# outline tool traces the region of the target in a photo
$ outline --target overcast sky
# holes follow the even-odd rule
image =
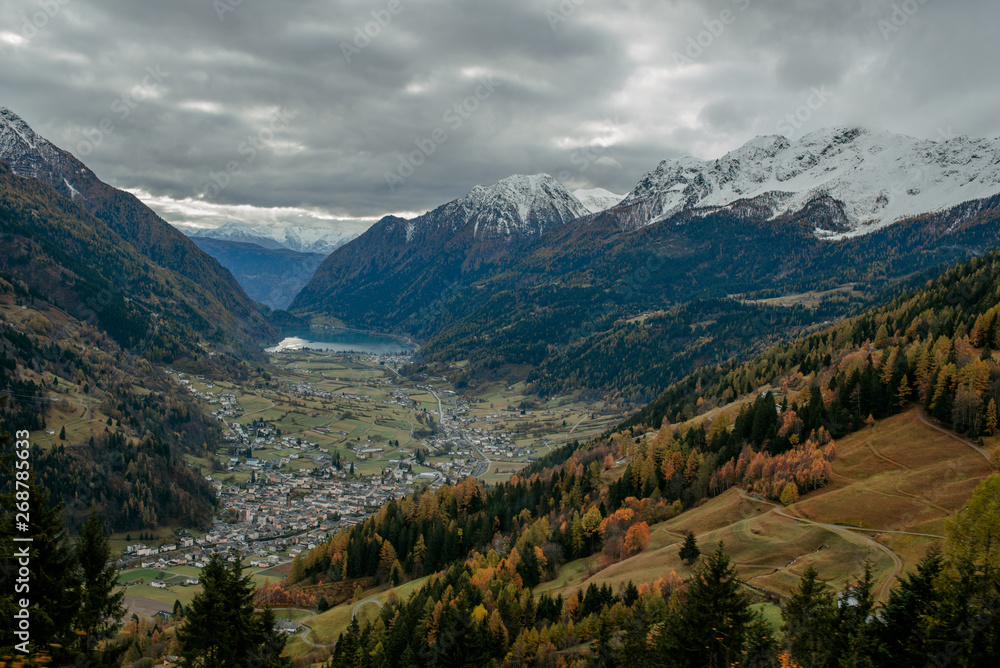
[[[949,134],[1000,137],[1000,86],[998,82],[1000,4],[994,0],[460,0],[4,0],[0,7],[0,103],[22,116],[35,130],[77,155],[105,181],[138,193],[171,222],[214,226],[226,220],[333,220],[360,228],[386,213],[420,213],[513,173],[551,173],[571,187],[605,187],[623,194],[660,161],[686,154],[713,159],[759,134],[799,135],[820,127],[855,124],[932,139]]]

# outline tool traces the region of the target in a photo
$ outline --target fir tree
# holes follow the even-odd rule
[[[804,666],[819,668],[830,665],[834,650],[834,637],[836,613],[833,593],[819,580],[817,572],[811,565],[803,574],[799,589],[782,609],[782,616],[785,626],[784,643],[794,661]]]
[[[257,633],[256,647],[251,653],[251,659],[249,665],[258,666],[262,668],[289,668],[293,665],[290,657],[281,657],[286,643],[286,637],[283,632],[275,628],[276,618],[270,607],[266,607],[257,619],[258,628]]]
[[[62,515],[62,503],[51,506],[48,490],[31,476],[28,481],[27,500],[29,508],[31,542],[22,544],[28,546],[29,564],[30,600],[39,604],[31,609],[31,654],[35,656],[49,655],[57,665],[70,661],[76,641],[74,630],[80,603],[80,576],[75,554],[69,542]],[[15,646],[14,627],[9,622],[12,617],[6,616],[6,622],[0,625],[0,647],[11,648]],[[15,513],[5,513],[0,528],[0,534],[6,537],[26,535],[23,531],[15,531],[14,521]],[[0,607],[6,612],[13,607],[13,585],[2,592],[3,598]],[[21,545],[5,539],[4,544],[20,549]],[[5,556],[10,554],[11,547],[5,547]],[[15,649],[13,653],[22,654]]]
[[[83,634],[84,653],[99,663],[102,659],[99,647],[101,643],[114,637],[121,625],[121,620],[125,613],[123,603],[125,591],[118,591],[118,569],[114,563],[104,524],[97,512],[96,507],[92,505],[90,514],[80,531],[79,539],[75,550],[82,580],[82,587],[78,628]]]
[[[700,549],[697,545],[696,539],[693,532],[689,532],[682,546],[679,551],[679,557],[689,566],[691,565],[700,557],[701,553]]]
[[[935,613],[940,601],[939,591],[935,584],[944,567],[940,549],[934,545],[920,562],[916,572],[905,576],[891,593],[878,618],[878,632],[881,653],[880,664],[889,668],[900,668],[925,664],[930,654],[926,647],[927,633],[926,622]]]
[[[688,591],[668,641],[668,650],[680,659],[679,665],[701,668],[720,668],[743,664],[743,660],[757,649],[754,642],[760,622],[750,606],[750,599],[742,590],[734,568],[720,543],[719,548],[701,565],[688,585]]]
[[[865,561],[863,574],[861,578],[841,592],[838,604],[835,640],[838,651],[838,666],[873,666],[872,658],[877,650],[878,643],[877,630],[873,622],[875,607],[874,587],[871,562]]]
[[[185,666],[203,666],[208,667],[246,665],[285,666],[280,654],[284,646],[284,637],[275,634],[273,613],[255,614],[253,601],[254,587],[250,577],[242,574],[242,561],[238,556],[228,566],[220,554],[214,553],[202,571],[200,580],[203,590],[189,605],[184,626],[177,631]]]

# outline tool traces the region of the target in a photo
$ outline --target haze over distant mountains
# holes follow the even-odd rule
[[[255,226],[237,222],[229,222],[217,228],[195,229],[182,229],[190,238],[205,238],[242,243],[249,243],[268,249],[286,249],[302,253],[315,253],[326,255],[355,238],[357,234],[332,225],[328,226],[318,225],[305,226],[286,222],[277,221]]]

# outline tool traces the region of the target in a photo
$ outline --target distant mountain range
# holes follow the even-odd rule
[[[355,238],[357,234],[340,228],[335,225],[325,226],[316,225],[306,226],[277,221],[257,226],[251,226],[243,223],[229,222],[217,228],[190,230],[182,229],[190,238],[206,238],[232,242],[253,244],[270,250],[286,249],[302,253],[313,253],[326,255]]]
[[[220,240],[207,237],[191,237],[198,247],[216,259],[231,272],[251,298],[274,309],[286,309],[313,275],[326,256],[322,254],[298,252],[283,248],[271,249],[254,244]]]
[[[144,261],[128,261],[138,275],[158,277],[157,298],[132,287],[121,296],[154,312],[165,307],[188,327],[245,344],[276,335],[247,293],[272,308],[287,308],[296,316],[329,315],[357,327],[412,335],[425,341],[423,361],[434,364],[468,359],[461,381],[492,375],[527,379],[539,393],[581,388],[617,392],[627,404],[640,402],[679,374],[811,326],[847,314],[849,302],[829,299],[820,310],[771,311],[771,332],[739,328],[749,306],[743,301],[854,285],[854,300],[868,298],[904,277],[998,247],[1000,239],[1000,140],[959,138],[931,141],[849,127],[817,131],[799,138],[759,137],[713,161],[688,157],[661,162],[624,197],[599,188],[571,191],[547,174],[511,176],[410,219],[387,215],[353,240],[343,229],[288,224],[256,227],[237,222],[192,234],[197,246],[130,195],[104,184],[77,160],[37,135],[18,116],[4,109],[0,113],[0,159],[15,174],[48,184],[92,231],[94,216]],[[8,177],[10,190],[25,185]]]
[[[616,209],[622,227],[633,229],[663,221],[686,211],[708,212],[728,207],[755,210],[755,215],[768,219],[809,211],[817,236],[833,239],[868,233],[909,217],[942,211],[971,200],[989,197],[1000,192],[1000,140],[957,138],[935,142],[857,128],[819,130],[794,141],[781,136],[760,136],[715,161],[688,157],[665,161],[645,176]]]
[[[720,361],[848,312],[849,300],[827,301],[821,310],[770,310],[769,326],[739,326],[749,318],[765,318],[763,309],[727,298],[732,294],[782,295],[854,284],[866,299],[905,276],[986,251],[1000,245],[1000,142],[962,138],[935,142],[853,128],[818,131],[793,141],[783,137],[760,137],[716,160],[665,160],[620,201],[607,191],[569,193],[549,175],[515,176],[472,192],[411,221],[388,217],[329,256],[290,307],[294,313],[332,315],[356,326],[410,334],[427,341],[420,354],[426,363],[472,361],[453,381],[481,382],[491,376],[527,378],[542,393],[586,388],[615,393],[633,406],[698,365]]]

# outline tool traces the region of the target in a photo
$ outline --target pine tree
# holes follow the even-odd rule
[[[682,546],[679,551],[679,557],[689,566],[693,564],[695,560],[697,560],[701,554],[700,548],[697,545],[696,539],[693,532],[689,532]]]
[[[33,656],[49,655],[55,664],[69,663],[76,640],[74,629],[80,602],[80,575],[74,552],[69,542],[62,515],[62,503],[50,507],[49,491],[31,476],[27,482],[28,487],[26,498],[29,505],[30,532],[15,531],[13,512],[5,513],[0,528],[0,536],[27,536],[32,538],[31,543],[17,544],[5,538],[4,556],[11,555],[11,549],[18,550],[24,545],[28,546],[29,564],[30,600],[40,604],[31,609],[31,652]],[[5,616],[5,622],[0,625],[0,647],[11,648],[17,641],[13,635],[14,627],[9,616]],[[5,613],[13,607],[13,585],[0,593],[3,597],[0,606]]]
[[[80,531],[79,539],[75,550],[82,577],[82,591],[78,619],[78,628],[83,634],[84,652],[89,656],[98,653],[93,659],[100,662],[99,644],[115,636],[125,613],[123,603],[125,591],[118,591],[118,569],[114,563],[110,546],[103,522],[97,513],[96,507],[92,505],[90,514]]]
[[[986,409],[985,424],[985,433],[988,435],[993,435],[997,433],[998,420],[997,415],[997,408],[995,399],[991,398]]]
[[[840,666],[858,666],[873,665],[869,659],[878,649],[877,629],[873,622],[875,605],[874,588],[871,562],[866,560],[862,577],[843,591],[838,602],[835,641],[838,651]]]
[[[300,554],[295,556],[290,567],[288,578],[289,584],[294,584],[302,580],[305,576],[304,565]]]
[[[668,648],[681,659],[679,665],[704,668],[721,668],[744,663],[744,659],[756,649],[753,641],[759,621],[758,616],[752,611],[750,599],[742,590],[734,568],[720,543],[719,548],[698,569],[694,577],[689,581],[687,595],[681,606],[674,630],[667,642],[676,645]]]
[[[66,439],[66,433],[65,426],[63,426],[60,431],[59,435],[59,439],[65,441]]]
[[[257,619],[258,628],[257,633],[256,647],[251,653],[250,661],[248,665],[257,666],[261,668],[289,668],[293,665],[291,658],[281,656],[286,643],[286,635],[281,631],[275,628],[276,618],[270,607],[266,607]]]
[[[799,589],[789,600],[782,610],[782,617],[785,625],[784,636],[784,644],[794,661],[803,665],[818,668],[830,665],[834,652],[834,637],[836,613],[833,595],[822,582],[818,581],[818,572],[810,565],[803,574]]]
[[[895,404],[897,408],[902,409],[906,407],[910,400],[910,396],[912,392],[907,376],[903,374],[896,395],[896,402]]]
[[[258,665],[277,666],[289,665],[277,661],[285,642],[278,647],[273,615],[267,623],[261,620],[266,616],[254,614],[254,588],[251,578],[242,574],[242,560],[237,556],[228,566],[220,553],[214,553],[202,571],[200,581],[203,589],[189,605],[184,626],[177,631],[185,666],[217,666]]]
[[[935,613],[940,601],[939,590],[934,584],[944,567],[940,549],[934,545],[920,562],[916,572],[906,575],[892,591],[877,619],[881,653],[880,664],[890,668],[901,668],[924,664],[931,654],[926,645],[927,637],[926,620]]]

